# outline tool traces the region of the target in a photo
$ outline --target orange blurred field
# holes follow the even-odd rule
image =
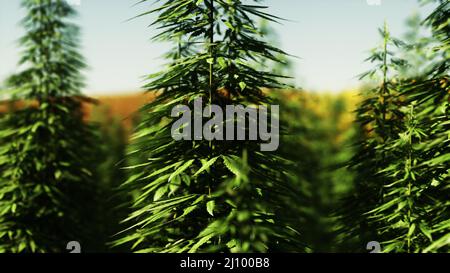
[[[97,119],[94,116],[95,112],[100,113],[105,118],[115,118],[121,120],[122,124],[127,130],[131,130],[133,125],[133,119],[136,115],[137,111],[144,105],[149,102],[153,100],[154,95],[148,93],[144,93],[133,93],[125,95],[120,95],[102,96],[94,97],[98,102],[95,104],[86,104],[85,106],[86,116],[91,119]]]
[[[93,100],[84,104],[84,110],[86,118],[90,120],[103,122],[114,119],[119,120],[127,131],[131,131],[133,126],[133,121],[141,107],[154,99],[155,95],[151,93],[137,92],[131,92],[127,94],[93,96]],[[290,103],[297,104],[310,110],[320,117],[327,118],[329,114],[328,112],[331,102],[340,99],[345,100],[346,111],[340,121],[339,126],[341,130],[345,130],[350,127],[354,120],[354,116],[353,111],[359,101],[359,98],[356,91],[345,91],[341,93],[334,94],[326,93],[313,93],[293,90],[291,91],[285,91],[284,95]],[[12,103],[6,102],[2,102],[0,105],[0,112],[7,112]],[[14,102],[13,107],[20,108],[30,104],[22,102]]]

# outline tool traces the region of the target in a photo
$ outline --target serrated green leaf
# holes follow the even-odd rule
[[[176,169],[174,173],[172,173],[168,180],[170,181],[175,177],[179,175],[185,171],[188,168],[192,165],[195,160],[193,159],[184,163],[183,165]]]
[[[215,157],[211,159],[203,164],[201,168],[194,174],[194,177],[197,176],[203,172],[209,170],[210,167],[216,162],[219,157]]]

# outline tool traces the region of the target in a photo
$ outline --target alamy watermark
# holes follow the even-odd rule
[[[366,249],[372,251],[369,253],[382,253],[382,251],[381,244],[377,241],[372,241],[367,244]]]
[[[66,250],[70,250],[70,253],[81,253],[81,244],[77,241],[72,241],[67,243]]]
[[[226,105],[224,114],[223,108],[218,105],[208,104],[204,108],[202,98],[198,98],[194,100],[194,109],[192,112],[190,107],[186,105],[178,105],[172,109],[171,117],[175,118],[180,117],[172,126],[171,135],[177,141],[185,140],[188,141],[192,140],[223,141],[225,140],[230,141],[236,140],[241,141],[261,141],[261,151],[276,151],[279,146],[280,135],[279,122],[279,105],[270,105],[270,114],[268,106],[258,106]],[[203,125],[204,118],[210,119]]]

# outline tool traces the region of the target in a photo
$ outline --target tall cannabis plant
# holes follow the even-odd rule
[[[397,77],[394,86],[395,94],[390,94],[390,98],[397,102],[392,110],[386,111],[386,106],[380,107],[382,115],[379,125],[372,126],[376,132],[367,138],[377,140],[373,146],[368,146],[366,140],[361,147],[371,147],[357,157],[359,166],[365,166],[362,170],[371,172],[361,172],[361,167],[356,169],[358,174],[363,173],[367,177],[359,177],[355,197],[350,199],[356,203],[348,202],[353,206],[360,205],[359,209],[348,207],[349,211],[353,209],[353,213],[346,214],[351,218],[360,215],[360,225],[349,234],[366,233],[369,237],[360,236],[363,244],[370,240],[381,241],[384,252],[427,252],[448,251],[449,243],[448,185],[449,179],[449,117],[449,89],[448,85],[449,75],[448,69],[449,1],[439,1],[438,6],[425,22],[433,28],[434,38],[425,42],[417,41],[415,49],[425,53],[431,46],[439,54],[433,54],[432,59],[422,61],[423,68],[412,73],[404,73],[401,78]],[[405,62],[396,60],[393,64],[404,64],[397,71],[405,71]],[[379,115],[367,115],[367,121],[375,121]],[[370,173],[380,179],[374,180],[369,177]],[[388,70],[385,62],[382,67],[384,72]],[[375,58],[387,60],[384,55],[380,58],[375,54]],[[378,101],[385,102],[385,98],[381,97]],[[436,46],[433,40],[441,41]],[[375,101],[368,105],[377,105]],[[377,132],[377,127],[382,129]]]
[[[227,105],[267,105],[271,102],[262,90],[282,87],[274,74],[256,69],[249,65],[266,58],[277,61],[275,55],[283,52],[259,39],[259,32],[253,20],[262,18],[273,21],[277,18],[263,11],[265,7],[257,5],[247,5],[240,1],[210,0],[171,0],[146,13],[160,13],[154,24],[163,31],[154,39],[173,42],[174,50],[166,56],[173,60],[165,70],[150,76],[146,89],[158,92],[158,99],[142,108],[143,118],[134,135],[134,152],[141,160],[140,164],[128,167],[136,172],[123,186],[126,191],[135,190],[142,192],[133,205],[131,214],[125,221],[129,226],[115,244],[130,244],[136,252],[233,252],[302,251],[305,247],[300,243],[298,232],[289,224],[295,221],[296,215],[289,215],[289,202],[294,202],[297,190],[286,182],[285,161],[272,153],[260,152],[259,141],[240,141],[202,140],[176,141],[171,137],[171,129],[176,121],[171,115],[173,108],[181,103],[193,109],[195,99],[201,98],[204,103],[217,105],[224,110]],[[213,107],[206,110],[216,113]]]
[[[83,83],[80,71],[85,65],[82,57],[78,52],[78,29],[69,19],[75,15],[74,9],[63,0],[23,0],[22,5],[28,12],[22,23],[27,33],[19,40],[23,50],[20,62],[24,69],[9,79],[8,84],[15,92],[15,97],[25,105],[1,118],[0,143],[0,252],[64,252],[68,241],[80,241],[84,248],[89,248],[88,234],[94,229],[90,213],[83,214],[94,199],[92,195],[93,177],[90,167],[94,159],[94,135],[91,127],[84,123],[81,105],[84,99],[79,94]]]
[[[428,239],[423,241],[421,245],[413,250],[417,252],[442,252],[449,251],[450,242],[449,205],[448,200],[450,175],[450,147],[449,143],[450,123],[449,119],[450,87],[449,61],[450,53],[450,3],[446,1],[432,1],[437,3],[436,8],[425,21],[426,25],[430,26],[433,32],[434,39],[438,41],[438,45],[430,44],[440,57],[438,62],[418,80],[406,87],[404,93],[410,103],[416,105],[418,125],[425,132],[418,150],[420,157],[414,169],[422,181],[419,193],[428,201],[428,206],[421,206],[424,216],[420,222],[416,220],[415,226],[419,227],[424,236]]]
[[[394,155],[386,169],[382,171],[386,176],[392,179],[392,183],[386,186],[384,202],[373,211],[379,214],[380,229],[383,233],[384,252],[413,252],[444,251],[448,250],[448,210],[449,154],[448,135],[449,131],[448,108],[449,99],[448,78],[448,41],[449,5],[448,1],[441,1],[436,10],[427,20],[432,27],[435,40],[442,40],[441,44],[428,43],[428,47],[440,48],[441,59],[430,69],[425,65],[423,72],[406,80],[402,87],[401,95],[408,105],[406,109],[407,119],[403,125],[397,139],[391,139],[385,147],[386,151]]]
[[[357,144],[356,154],[348,165],[355,173],[355,189],[353,194],[347,198],[344,203],[342,224],[344,222],[343,231],[346,235],[345,242],[357,238],[355,250],[363,251],[367,243],[379,239],[380,234],[379,223],[376,219],[378,216],[374,210],[378,205],[383,204],[385,186],[389,184],[389,180],[381,173],[389,164],[393,154],[385,152],[385,146],[391,138],[395,138],[403,119],[403,115],[399,109],[401,102],[398,98],[398,87],[397,72],[404,62],[395,58],[393,50],[402,43],[391,36],[386,23],[380,31],[383,41],[380,47],[373,50],[372,55],[366,60],[375,63],[375,68],[361,75],[361,80],[367,77],[378,79],[379,85],[367,92],[362,93],[363,100],[357,110],[357,119],[361,132],[361,138]]]

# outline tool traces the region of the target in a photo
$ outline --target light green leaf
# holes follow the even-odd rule
[[[194,177],[197,176],[203,172],[207,170],[209,170],[210,167],[216,162],[219,157],[215,157],[211,159],[205,163],[203,165],[194,175]]]
[[[225,165],[231,172],[237,176],[240,176],[241,172],[239,166],[235,161],[235,160],[230,157],[226,156],[222,156]]]
[[[60,170],[56,170],[54,176],[55,174],[55,179],[59,180],[60,179],[62,175],[62,171]]]
[[[157,201],[161,199],[168,190],[168,186],[164,186],[162,187],[161,187],[155,192],[154,197],[154,201]]]
[[[423,223],[422,222],[419,226],[419,228],[426,237],[431,241],[433,240],[432,237],[431,232],[427,225]]]
[[[205,244],[206,243],[212,238],[216,235],[213,233],[210,234],[205,236],[200,239],[189,251],[189,253],[193,253],[197,252],[198,248]]]
[[[207,204],[207,209],[208,213],[212,216],[214,216],[215,201],[213,199],[211,202],[210,200]]]
[[[246,89],[247,85],[245,82],[240,82],[239,85],[242,91],[244,91]]]
[[[171,174],[171,175],[168,180],[170,181],[174,178],[179,175],[192,165],[195,160],[193,159],[184,163],[181,167],[177,168],[175,172]]]

